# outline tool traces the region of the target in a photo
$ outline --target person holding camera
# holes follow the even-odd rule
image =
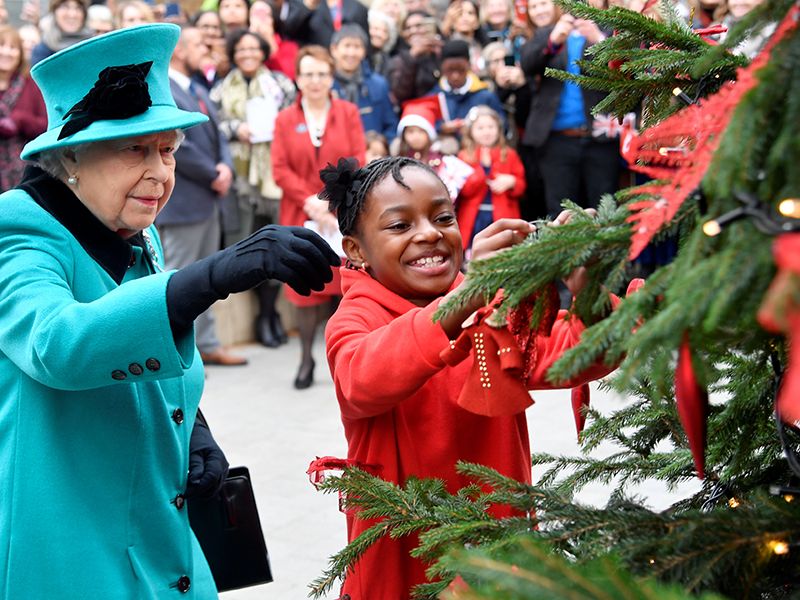
[[[399,104],[426,95],[437,83],[440,76],[440,55],[443,44],[442,38],[437,32],[435,21],[429,14],[423,11],[411,11],[403,23],[401,38],[397,43],[396,55],[389,62],[387,73],[391,91]]]
[[[368,12],[366,6],[357,0],[288,0],[288,13],[283,22],[282,32],[301,47],[308,45],[320,45],[326,49],[330,47],[332,37],[334,32],[339,30],[343,24],[353,23],[358,25],[365,31],[369,31]],[[282,10],[286,10],[285,5]]]
[[[594,22],[564,13],[554,25],[536,29],[533,38],[521,48],[521,67],[528,80],[540,79],[525,126],[522,144],[535,148],[543,182],[547,213],[554,217],[561,212],[560,203],[565,197],[584,207],[597,207],[602,194],[615,192],[618,188],[621,165],[618,139],[611,137],[600,127],[596,127],[591,111],[605,96],[605,92],[581,88],[572,83],[545,76],[545,69],[550,68],[580,74],[576,60],[588,60],[587,49],[608,37]],[[598,8],[605,8],[604,0],[591,0]]]

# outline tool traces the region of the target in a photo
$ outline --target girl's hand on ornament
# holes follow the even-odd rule
[[[493,194],[501,194],[515,187],[516,183],[516,178],[510,174],[497,174],[493,180],[489,180],[489,186]]]
[[[572,219],[574,212],[570,210],[564,210],[556,217],[552,223],[553,226],[558,226],[568,224]],[[589,209],[584,209],[587,214],[593,217],[597,215],[596,209],[588,208]]]
[[[586,286],[588,281],[587,270],[585,266],[580,266],[573,270],[567,277],[562,280],[574,297]],[[558,226],[568,224],[572,219],[574,212],[570,210],[564,210],[557,216],[551,225]],[[597,213],[596,209],[589,208],[584,211],[594,218]]]
[[[498,252],[523,242],[529,234],[536,230],[535,225],[521,219],[500,219],[476,235],[473,241],[471,259],[472,261],[490,258]]]

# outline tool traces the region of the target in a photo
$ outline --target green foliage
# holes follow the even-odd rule
[[[796,485],[777,436],[772,414],[776,381],[773,363],[787,365],[785,340],[765,333],[754,318],[775,272],[769,238],[749,218],[732,223],[717,237],[706,237],[699,225],[741,206],[736,193],[755,193],[772,212],[783,198],[800,198],[800,36],[797,32],[774,47],[768,64],[758,74],[760,83],[742,97],[702,183],[703,199],[689,198],[656,238],[679,235],[679,251],[673,262],[648,275],[646,285],[610,312],[609,293],[622,293],[635,270],[627,259],[630,237],[627,203],[638,198],[639,190],[627,190],[603,199],[595,218],[568,201],[575,214],[571,223],[557,228],[544,224],[524,243],[484,261],[473,262],[461,294],[439,308],[436,319],[448,315],[474,295],[493,296],[500,287],[507,291],[501,309],[506,312],[576,267],[586,266],[589,282],[572,307],[588,326],[577,346],[566,352],[547,374],[553,383],[570,379],[600,358],[620,367],[606,385],[635,398],[635,403],[607,415],[589,408],[580,457],[534,454],[533,464],[548,467],[535,486],[510,480],[481,465],[459,465],[458,469],[476,482],[453,496],[441,482],[410,479],[401,487],[352,470],[325,483],[327,491],[343,491],[349,505],[375,525],[334,558],[331,569],[314,585],[318,595],[346,574],[348,566],[380,537],[420,534],[416,555],[428,562],[433,582],[417,589],[418,597],[435,598],[457,574],[472,586],[458,598],[669,598],[712,591],[731,598],[770,600],[800,596],[800,503],[765,496],[770,485]],[[710,47],[675,18],[669,4],[661,5],[668,21],[660,24],[620,8],[600,12],[580,2],[558,1],[574,16],[592,18],[617,34],[594,47],[592,59],[581,64],[582,76],[548,74],[610,92],[606,108],[621,116],[645,98],[649,124],[680,108],[671,101],[671,90],[677,84],[691,95],[709,95],[746,60],[727,52],[756,24],[779,20],[792,4],[784,0],[768,0],[729,34],[725,47]],[[654,479],[673,489],[696,476],[688,442],[680,422],[674,395],[675,352],[687,335],[699,383],[712,392],[704,478],[701,489],[658,514],[630,496],[631,486]],[[612,486],[608,504],[599,508],[583,506],[573,499],[587,484],[601,482]],[[497,519],[488,508],[495,503],[509,505],[518,516]],[[612,456],[597,460],[590,453],[609,440],[617,446]],[[683,591],[658,588],[656,581],[678,585]],[[545,308],[541,299],[534,314],[534,324]],[[543,550],[544,546],[567,560],[558,560]],[[607,66],[614,60],[623,64],[618,70]],[[775,553],[785,542],[789,553]]]

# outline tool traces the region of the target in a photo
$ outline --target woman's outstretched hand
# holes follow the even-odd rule
[[[174,273],[169,281],[166,294],[168,313],[173,329],[188,329],[196,317],[210,307],[214,302],[231,294],[248,290],[268,279],[275,279],[286,283],[301,295],[309,295],[312,290],[321,291],[333,277],[332,267],[341,265],[340,258],[320,236],[306,228],[269,225],[237,243]]]

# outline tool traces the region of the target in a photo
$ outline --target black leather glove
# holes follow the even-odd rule
[[[223,453],[214,440],[206,423],[198,413],[190,439],[189,471],[187,487],[183,497],[187,498],[198,497],[209,498],[215,495],[220,491],[227,476],[229,465]]]
[[[189,328],[194,320],[217,300],[225,298],[230,294],[250,289],[268,279],[276,279],[288,284],[301,295],[309,295],[311,290],[320,291],[334,278],[331,266],[337,266],[342,263],[336,254],[320,236],[306,228],[269,225],[238,243],[178,271],[170,279],[167,287],[166,298],[169,318],[174,331],[181,331]]]

